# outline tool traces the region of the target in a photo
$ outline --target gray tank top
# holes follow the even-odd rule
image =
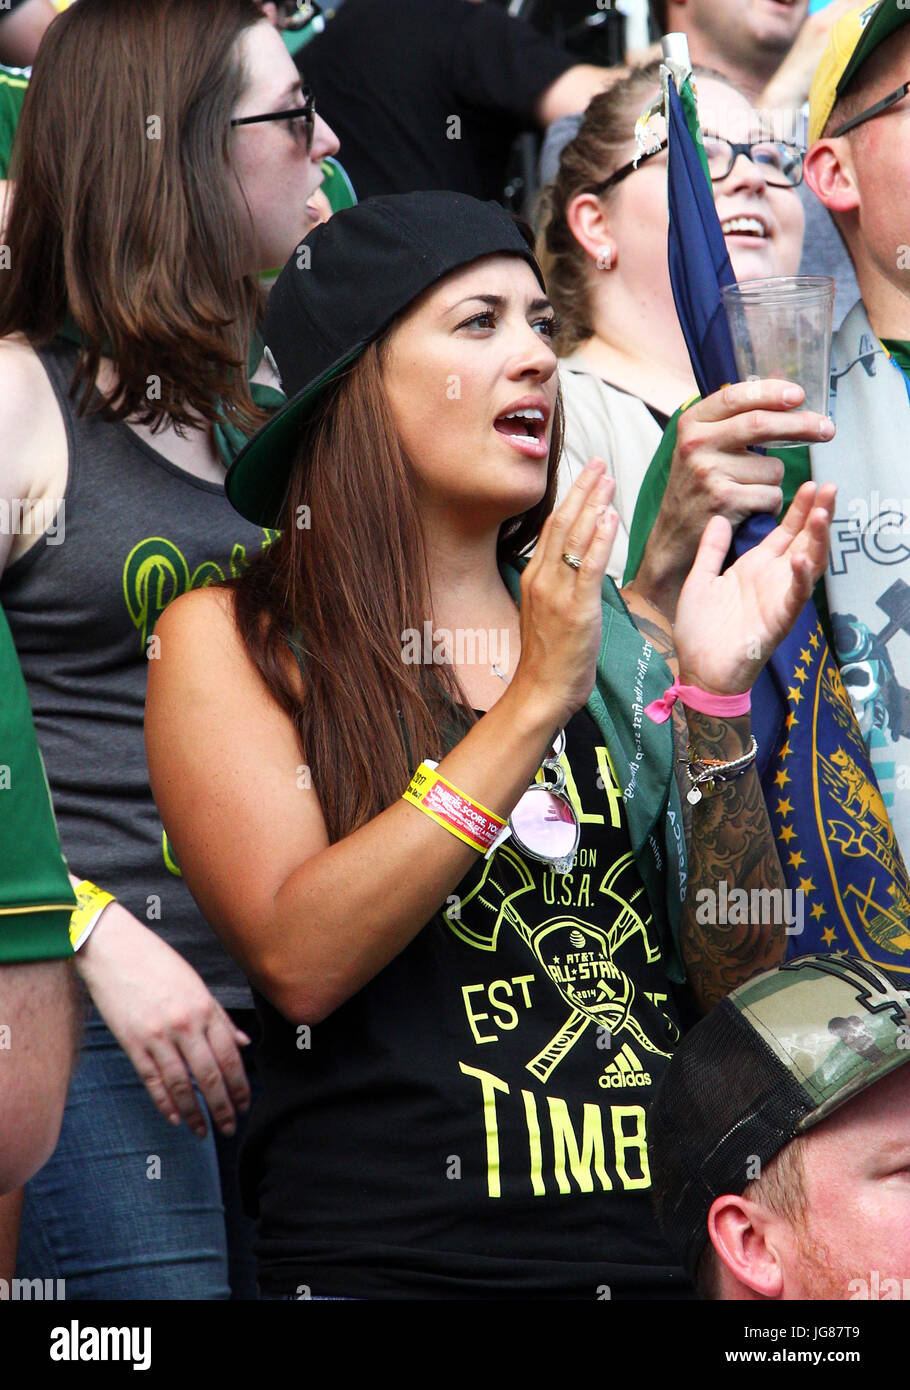
[[[243,520],[228,503],[222,485],[195,478],[160,455],[123,424],[78,417],[69,395],[77,348],[59,341],[39,354],[54,390],[66,425],[69,466],[65,495],[47,532],[1,577],[0,594],[20,659],[53,798],[63,850],[72,871],[111,892],[192,964],[223,1007],[252,1007],[248,985],[198,910],[170,850],[150,791],[142,725],[151,640],[157,618],[172,599],[208,580],[234,575],[275,536]]]

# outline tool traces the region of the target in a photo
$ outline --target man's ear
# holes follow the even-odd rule
[[[846,137],[818,140],[808,151],[804,160],[804,178],[810,188],[829,211],[843,213],[858,208],[860,199],[857,187],[851,149]]]
[[[566,221],[573,236],[598,269],[611,270],[617,262],[617,246],[599,199],[593,193],[580,193],[570,200],[566,208]]]
[[[725,1194],[715,1199],[708,1213],[707,1227],[709,1238],[720,1262],[738,1283],[761,1298],[776,1299],[782,1296],[784,1273],[779,1253],[779,1229],[781,1219],[764,1207],[739,1195]]]

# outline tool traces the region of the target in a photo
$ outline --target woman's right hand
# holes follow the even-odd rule
[[[784,466],[777,456],[755,454],[754,449],[784,439],[800,446],[832,439],[836,429],[829,417],[796,408],[805,400],[805,392],[794,383],[771,379],[727,385],[680,414],[667,488],[634,585],[672,620],[679,593],[692,564],[705,528],[712,516],[724,516],[734,528],[751,514],[770,513],[776,516],[782,507]]]
[[[545,522],[534,554],[521,576],[521,655],[512,683],[513,693],[525,693],[528,698],[552,707],[556,727],[560,727],[588,700],[594,685],[602,622],[601,594],[605,572],[618,525],[618,515],[610,506],[615,488],[614,479],[605,475],[605,461],[592,457],[566,497]],[[582,564],[576,570],[563,560],[563,554],[576,555]]]

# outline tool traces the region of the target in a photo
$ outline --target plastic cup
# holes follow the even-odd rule
[[[827,416],[835,284],[831,277],[797,276],[756,280],[726,287],[721,291],[731,334],[740,380],[778,378],[798,384],[805,392],[804,408]],[[778,440],[762,444],[764,448],[793,447],[797,440]]]

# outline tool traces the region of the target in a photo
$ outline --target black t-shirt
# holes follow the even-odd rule
[[[506,842],[488,862],[479,857],[441,911],[377,977],[312,1031],[289,1023],[259,997],[265,1097],[256,1105],[241,1162],[247,1207],[260,1206],[257,1251],[266,1292],[378,1298],[597,1298],[690,1296],[689,1286],[657,1230],[650,1210],[646,1110],[679,1033],[679,1013],[663,966],[646,896],[631,850],[622,799],[614,782],[601,736],[589,713],[581,710],[567,726],[567,793],[582,817],[578,864],[565,878]]]
[[[493,3],[469,4],[462,0],[347,0],[340,11],[298,55],[298,66],[315,94],[318,113],[333,127],[341,142],[340,155],[360,199],[373,194],[449,188],[486,199],[501,197],[509,148],[518,131],[532,127],[534,106],[543,92],[577,60],[522,20],[513,19]]]

